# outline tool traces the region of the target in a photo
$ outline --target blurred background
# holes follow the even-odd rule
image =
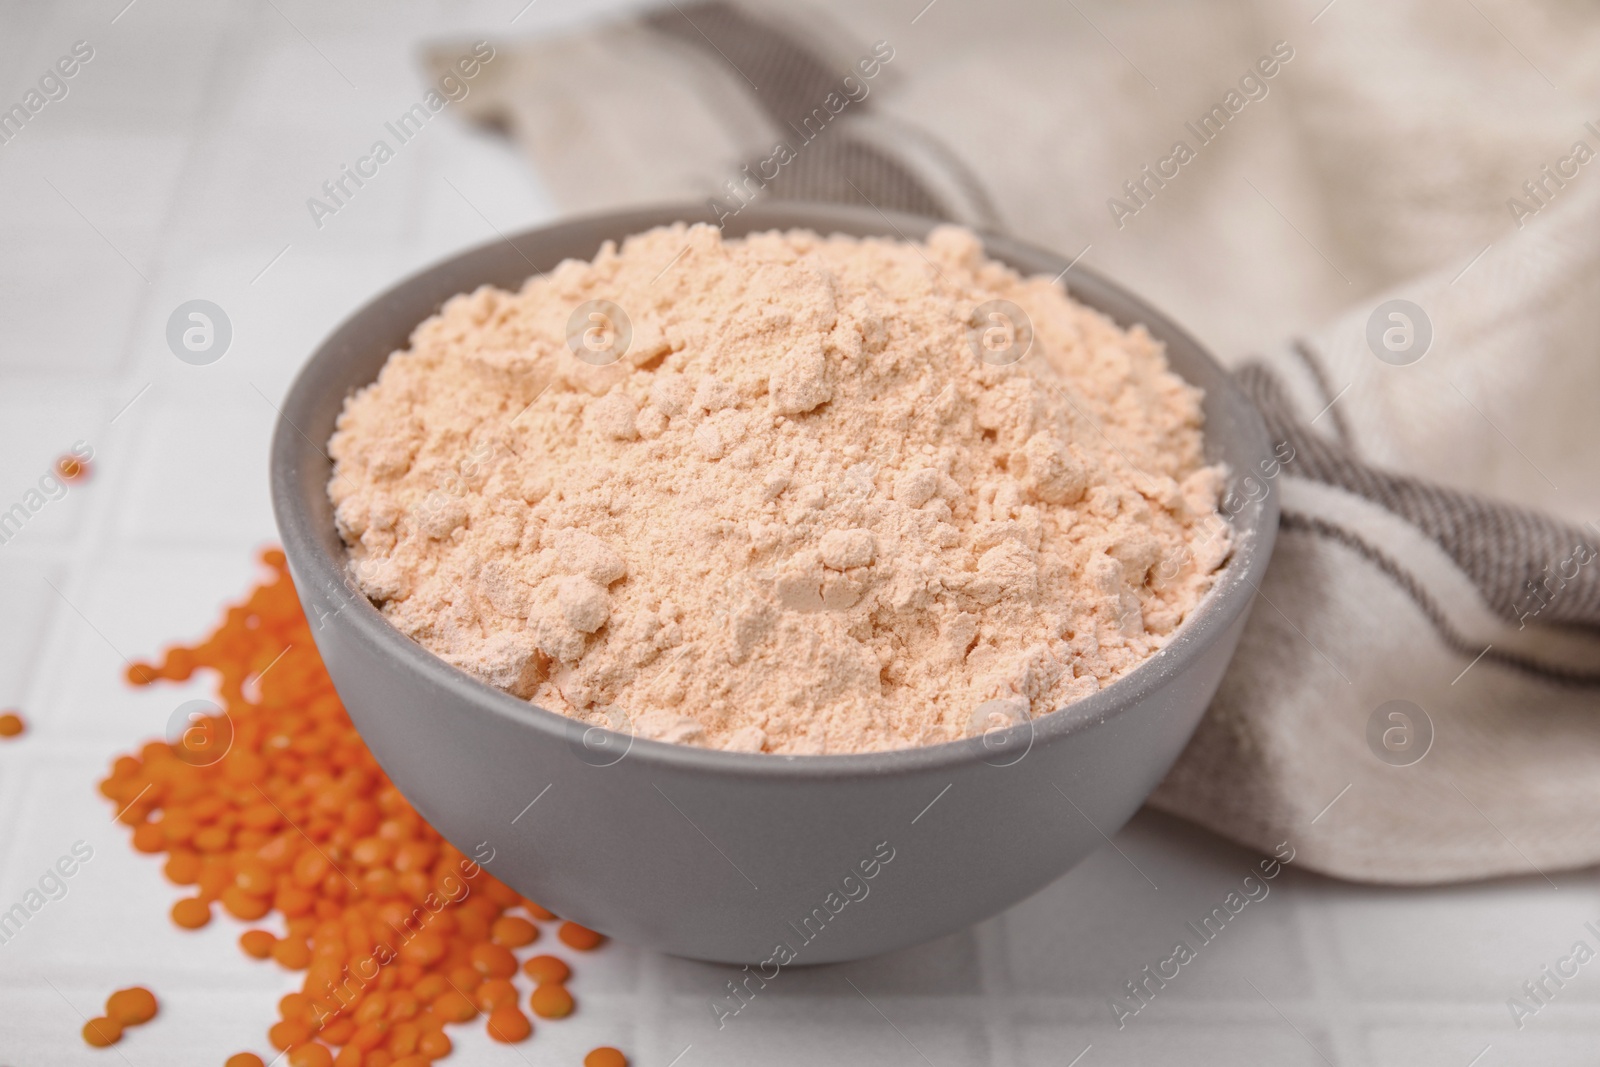
[[[1468,354],[1353,393],[1346,407],[1369,456],[1426,478],[1583,522],[1600,516],[1600,362],[1594,352],[1600,273],[1532,241],[1537,225],[1594,246],[1600,162],[1600,12],[1587,2],[1489,0],[977,3],[972,0],[840,0],[779,7],[507,0],[320,4],[297,0],[0,3],[0,512],[26,497],[63,454],[88,456],[89,474],[33,507],[0,548],[0,702],[28,718],[26,738],[0,745],[0,909],[79,839],[95,849],[67,893],[0,947],[0,1065],[212,1063],[259,1041],[291,976],[243,959],[232,920],[181,934],[165,918],[174,895],[151,858],[133,853],[93,784],[113,757],[160,733],[186,690],[131,691],[123,663],[204,633],[259,573],[254,552],[275,539],[264,471],[277,405],[302,361],[346,314],[403,276],[453,252],[569,214],[631,203],[695,200],[712,220],[750,196],[888,197],[1048,247],[1141,292],[1232,365],[1337,322],[1363,323],[1383,299],[1484,284],[1523,286],[1517,317],[1469,333],[1439,314],[1434,346]],[[1415,890],[1358,885],[1291,868],[1137,1018],[1118,1021],[1111,1002],[1239,882],[1258,855],[1170,815],[1146,811],[1089,861],[1034,898],[970,931],[889,958],[794,973],[750,1019],[719,1033],[707,1008],[730,973],[611,944],[584,969],[580,1013],[515,1047],[462,1036],[461,1063],[575,1063],[595,1044],[616,1044],[638,1065],[767,1063],[1490,1065],[1593,1063],[1600,1046],[1600,969],[1525,992],[1600,921],[1600,885],[1587,867]],[[805,131],[711,39],[738,17],[783,30],[839,71],[875,55],[879,69],[818,138],[819,150],[759,190],[745,171]],[[114,1051],[86,1049],[77,1030],[110,988],[138,982],[158,991],[163,1015]],[[180,309],[200,300],[217,331],[201,359],[169,340]],[[481,41],[494,55],[469,79],[448,70]],[[448,102],[396,130],[432,90]]]

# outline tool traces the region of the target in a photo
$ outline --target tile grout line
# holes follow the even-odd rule
[[[1305,961],[1310,981],[1309,1002],[1317,1008],[1313,1019],[1331,1045],[1334,1059],[1337,1064],[1354,1064],[1370,1062],[1365,1053],[1366,1020],[1354,1018],[1360,1008],[1347,994],[1339,964],[1332,962],[1341,959],[1328,926],[1330,920],[1313,887],[1302,887],[1296,892],[1286,894],[1301,959]],[[1285,1011],[1304,1011],[1305,1003],[1287,997],[1279,1002]]]
[[[203,148],[221,127],[225,105],[233,99],[218,91],[225,73],[236,69],[229,61],[237,51],[252,52],[238,47],[245,17],[235,10],[230,15],[227,26],[218,31],[223,40],[203,80],[201,111],[196,121],[186,127],[187,137],[178,173],[191,176],[202,170],[195,161],[203,156]],[[168,192],[160,217],[154,255],[148,264],[153,279],[141,294],[129,323],[114,372],[120,378],[137,379],[139,334],[158,294],[158,282],[167,275],[182,200],[182,191],[189,182],[176,182]]]
[[[636,984],[631,995],[635,1028],[632,1036],[634,1047],[642,1053],[635,1058],[642,1062],[667,1063],[676,1052],[667,1046],[665,1016],[667,1010],[665,968],[666,962],[659,954],[645,949],[637,949],[638,959],[635,970]]]
[[[1004,994],[1009,985],[1004,934],[1005,912],[977,925],[972,931],[979,964],[979,993],[982,1003],[981,1013],[988,1063],[996,1067],[1014,1067],[1018,1062],[1010,1002]]]

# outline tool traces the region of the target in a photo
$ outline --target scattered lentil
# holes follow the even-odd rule
[[[72,454],[64,454],[56,460],[54,466],[55,472],[61,480],[71,483],[79,482],[88,478],[91,469],[88,460]]]
[[[522,1012],[513,1005],[504,1005],[491,1013],[488,1020],[488,1030],[491,1037],[498,1041],[509,1043],[519,1042],[527,1038],[532,1032],[532,1024]]]
[[[538,983],[564,983],[570,975],[570,969],[565,962],[556,957],[548,955],[540,955],[528,959],[523,965],[523,972]]]
[[[551,1019],[562,1018],[570,1015],[574,1008],[574,1000],[564,985],[557,983],[545,983],[538,986],[530,996],[530,1007],[534,1014],[542,1018]]]
[[[239,942],[241,949],[248,955],[257,959],[265,959],[271,956],[276,939],[269,931],[253,929],[247,931],[240,935]]]
[[[115,760],[99,790],[114,804],[138,851],[166,856],[162,871],[173,884],[193,888],[170,909],[175,925],[196,930],[211,921],[213,904],[247,923],[279,913],[287,934],[247,928],[238,936],[241,952],[304,974],[300,990],[284,996],[267,1038],[292,1067],[427,1067],[453,1050],[444,1028],[485,1015],[489,1037],[509,1044],[529,1038],[534,1026],[518,1006],[516,949],[533,943],[555,915],[499,882],[430,827],[393,786],[356,733],[321,663],[279,550],[261,556],[274,575],[226,613],[218,630],[194,646],[170,648],[160,664],[130,664],[126,678],[134,685],[189,680],[198,669],[214,671],[223,714],[199,724],[208,736],[206,759],[159,739]],[[155,997],[134,987],[114,994],[105,1017],[84,1025],[84,1039],[95,1046],[116,1042],[124,1024],[154,1016]],[[532,994],[541,1006],[572,1002],[563,984],[571,971],[557,958],[540,955],[521,968],[549,992]],[[603,942],[601,934],[564,922],[558,936],[570,947],[587,950]],[[261,1056],[244,1051],[228,1058],[226,1067],[263,1067]],[[619,1054],[601,1067],[627,1064]],[[215,759],[217,737],[227,741]]]
[[[515,1004],[517,999],[517,990],[510,980],[505,978],[492,978],[483,982],[476,992],[476,1002],[478,1010],[489,1013],[507,1004]]]
[[[197,929],[206,925],[211,919],[210,907],[202,898],[183,898],[175,902],[171,910],[171,917],[177,925],[190,929]]]
[[[582,951],[588,951],[596,948],[605,940],[602,934],[572,922],[563,922],[558,931],[558,937],[570,947]]]
[[[513,916],[507,916],[496,921],[491,928],[491,939],[497,944],[510,948],[523,947],[533,943],[539,937],[539,929],[529,920]]]
[[[106,1001],[106,1015],[125,1026],[138,1025],[148,1022],[157,1014],[158,1008],[157,1000],[151,991],[143,987],[136,986],[116,991]]]
[[[106,1017],[98,1017],[89,1020],[84,1024],[82,1032],[85,1042],[94,1047],[108,1047],[120,1040],[123,1030],[123,1025],[114,1019]]]

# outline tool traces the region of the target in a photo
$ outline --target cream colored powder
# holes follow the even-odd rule
[[[1216,509],[1223,473],[1202,461],[1200,394],[1168,370],[1161,349],[1141,327],[1125,332],[1042,278],[1025,279],[986,258],[972,233],[941,227],[923,245],[784,232],[728,241],[704,225],[658,229],[603,248],[593,263],[570,261],[512,293],[486,287],[448,302],[346,407],[330,444],[336,471],[328,486],[359,584],[395,626],[450,663],[545,708],[646,736],[726,749],[780,753],[862,752],[946,741],[1058,708],[1122,676],[1160,648],[1207,589],[1230,544]],[[567,347],[568,316],[591,299],[614,301],[631,320],[632,340],[620,362],[592,367]],[[1035,335],[1029,353],[1013,365],[989,365],[968,344],[973,308],[997,298],[1025,308]]]

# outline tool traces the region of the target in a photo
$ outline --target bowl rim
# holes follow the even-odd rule
[[[351,596],[322,622],[343,627],[363,645],[476,711],[505,719],[553,743],[571,743],[574,730],[599,729],[626,740],[623,758],[670,769],[728,778],[833,779],[896,776],[991,762],[993,740],[1006,747],[1026,741],[1026,752],[1114,718],[1181,674],[1250,607],[1269,560],[1278,525],[1279,495],[1271,491],[1232,514],[1233,546],[1215,582],[1162,648],[1121,678],[1092,695],[1004,730],[981,736],[884,751],[806,755],[732,752],[663,741],[598,728],[499,690],[447,662],[395,628],[365,596]],[[300,427],[320,400],[318,374],[349,355],[352,339],[370,318],[396,315],[407,292],[490,256],[507,243],[526,259],[542,244],[601,228],[612,241],[673,221],[710,222],[705,204],[670,203],[568,216],[473,246],[412,273],[368,300],[336,326],[300,368],[280,408],[270,448],[271,500],[283,547],[293,576],[310,588],[348,590],[345,558],[333,556],[309,510],[301,465],[331,471],[331,459]],[[1230,428],[1248,451],[1267,457],[1269,439],[1263,418],[1213,355],[1175,322],[1123,286],[1058,254],[992,231],[976,230],[986,254],[1026,274],[1073,270],[1078,278],[1068,293],[1126,328],[1139,322],[1167,349],[1180,344],[1210,369],[1216,382],[1206,392],[1220,391],[1244,423]],[[916,239],[945,220],[830,203],[784,201],[746,205],[730,238],[779,229],[808,228],[821,232]],[[1102,299],[1137,314],[1127,320],[1099,306]],[[407,333],[436,310],[435,306],[408,323]]]

